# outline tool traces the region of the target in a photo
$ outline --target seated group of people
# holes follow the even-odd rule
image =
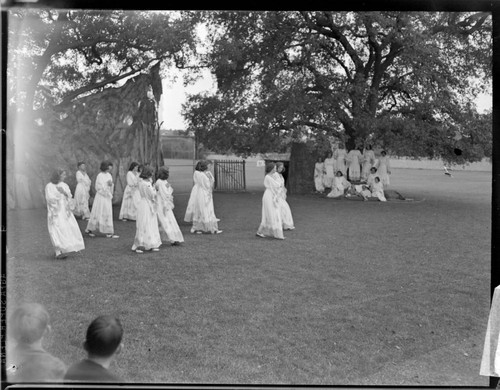
[[[68,368],[63,361],[43,349],[42,342],[51,331],[50,318],[48,312],[40,303],[25,303],[15,309],[9,319],[9,334],[16,347],[7,349],[7,381],[12,383],[21,382],[110,382],[119,382],[123,381],[109,371],[109,367],[117,353],[121,350],[122,345],[123,327],[117,318],[107,315],[100,316],[94,319],[88,327],[85,340],[83,346],[88,357],[72,365]]]
[[[332,198],[359,196],[366,202],[369,198],[375,198],[381,201],[386,201],[383,184],[377,174],[377,167],[372,167],[365,183],[355,184],[351,184],[344,176],[341,170],[336,171],[331,190],[327,195],[327,197]]]

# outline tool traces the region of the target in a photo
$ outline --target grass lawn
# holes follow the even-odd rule
[[[488,378],[478,375],[489,309],[491,245],[491,172],[456,172],[451,179],[440,171],[399,169],[392,175],[392,188],[415,201],[368,202],[329,199],[315,195],[293,195],[288,197],[297,230],[285,233],[286,241],[256,238],[255,233],[260,221],[263,173],[254,169],[247,193],[215,193],[214,198],[222,235],[190,235],[188,224],[182,222],[189,194],[177,190],[172,176],[176,207],[174,211],[186,239],[181,247],[162,246],[159,253],[136,254],[130,250],[135,232],[135,223],[115,220],[115,230],[120,239],[85,238],[86,250],[63,260],[55,261],[46,225],[46,210],[21,210],[8,213],[7,294],[8,312],[21,300],[36,301],[45,305],[52,316],[53,332],[44,345],[48,350],[69,364],[85,357],[81,347],[88,324],[97,315],[108,313],[118,316],[125,327],[124,349],[110,368],[127,381],[144,383],[382,385],[488,386]]]

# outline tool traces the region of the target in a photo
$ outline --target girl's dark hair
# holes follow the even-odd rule
[[[340,176],[343,176],[343,172],[339,170],[335,173],[338,174],[340,173]]]
[[[382,150],[381,153],[382,155],[386,155],[387,154],[385,150]]]
[[[370,171],[374,170],[374,172],[377,172],[377,168],[376,167],[372,167],[371,166]]]
[[[265,167],[265,172],[266,174],[272,171],[273,169],[276,165],[274,162],[268,162]]]
[[[61,180],[61,176],[64,171],[65,173],[65,170],[61,168],[56,168],[53,172],[50,178],[50,182],[51,182],[54,184],[58,184]]]
[[[78,161],[77,164],[77,168],[79,168],[82,164],[86,164],[85,163],[84,161]]]
[[[201,160],[196,164],[195,169],[195,170],[200,171],[202,172],[207,170],[208,166],[207,162],[205,160]]]
[[[92,321],[87,330],[85,344],[86,351],[91,355],[102,357],[109,357],[116,351],[121,342],[123,335],[123,329],[119,319],[113,317],[108,315],[104,315],[98,317]]]
[[[169,170],[167,167],[163,167],[163,166],[159,168],[158,173],[158,179],[163,180],[167,180],[169,176]]]
[[[373,179],[376,180],[380,181],[380,178],[377,176]]]
[[[113,165],[110,161],[106,160],[104,161],[102,161],[100,165],[100,169],[103,173],[104,172],[110,167],[108,166],[113,166]]]
[[[137,166],[138,168],[139,164],[139,163],[134,161],[134,162],[131,163],[128,170],[131,171]]]
[[[144,166],[141,172],[139,177],[143,179],[147,179],[153,176],[153,170],[152,168],[148,166]]]

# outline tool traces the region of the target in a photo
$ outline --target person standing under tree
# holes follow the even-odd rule
[[[361,176],[362,180],[367,180],[368,174],[369,176],[370,169],[375,163],[375,155],[370,144],[369,144],[364,148],[362,158],[363,163],[362,164],[362,169]]]
[[[75,216],[81,216],[82,220],[88,220],[90,216],[89,201],[90,196],[91,180],[88,175],[86,171],[86,163],[82,161],[77,164],[78,169],[76,172],[76,178],[77,184],[74,197],[75,203],[75,208],[73,212]]]
[[[103,161],[100,166],[101,172],[97,175],[95,185],[96,194],[88,223],[85,231],[90,237],[95,237],[95,231],[105,234],[107,238],[119,238],[119,236],[114,234],[113,216],[112,201],[114,188],[113,179],[111,173],[113,165],[110,161]]]
[[[122,203],[119,215],[119,219],[123,221],[131,220],[135,222],[137,215],[137,204],[140,197],[138,193],[139,175],[139,164],[136,162],[132,162],[129,167],[126,177],[127,184],[123,193]]]
[[[391,173],[390,161],[385,150],[383,150],[379,159],[376,166],[378,174],[377,175],[385,188],[390,185],[390,179],[389,177]]]
[[[346,160],[347,152],[343,143],[340,143],[338,148],[335,150],[334,157],[336,161],[336,171],[341,171],[343,175],[346,175]]]
[[[78,252],[85,248],[83,238],[79,226],[71,209],[74,202],[69,187],[64,181],[66,177],[66,173],[63,169],[59,168],[53,172],[50,182],[45,186],[45,195],[48,214],[47,213],[48,229],[52,244],[55,250],[55,254],[57,259],[65,258],[69,252]]]
[[[319,156],[317,162],[315,163],[314,178],[315,188],[316,192],[323,193],[325,189],[324,183],[325,167],[324,163],[321,156]]]
[[[263,195],[262,202],[261,222],[257,231],[256,235],[261,238],[270,237],[278,239],[284,239],[283,230],[283,226],[280,207],[279,203],[281,183],[276,176],[276,166],[273,162],[266,163],[265,171],[266,175],[264,181],[265,190]]]
[[[333,184],[335,168],[336,166],[336,162],[331,151],[328,151],[327,156],[324,161],[324,172],[325,170],[323,185],[327,188],[331,188]]]
[[[361,152],[357,149],[351,149],[348,154],[346,158],[348,162],[348,167],[349,171],[348,173],[348,177],[350,181],[356,181],[356,182],[360,180],[360,160],[362,157]]]
[[[152,184],[153,180],[153,170],[149,167],[144,167],[140,175],[140,180],[138,186],[138,190],[140,197],[137,208],[136,231],[132,251],[139,253],[143,253],[143,249],[149,251],[159,251],[159,246],[161,245],[161,241],[158,223],[156,205],[156,191]]]

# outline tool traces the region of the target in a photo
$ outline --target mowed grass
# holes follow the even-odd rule
[[[188,194],[175,188],[175,213],[186,239],[181,247],[162,246],[160,253],[135,254],[130,250],[135,232],[135,223],[114,221],[119,239],[85,238],[86,250],[61,261],[55,261],[47,230],[45,209],[9,212],[7,270],[8,312],[20,301],[38,301],[46,306],[53,320],[53,332],[44,345],[69,365],[85,356],[81,346],[89,322],[104,312],[120,317],[125,330],[124,349],[110,368],[127,381],[145,383],[383,385],[487,386],[488,378],[478,375],[489,309],[491,249],[491,172],[455,172],[451,179],[440,171],[399,169],[393,173],[392,188],[415,200],[383,203],[328,199],[317,195],[292,195],[288,197],[297,230],[286,232],[284,241],[258,238],[254,235],[260,222],[262,187],[250,185],[247,193],[215,193],[215,208],[223,233],[219,235],[192,235],[183,220]],[[250,179],[262,183],[261,168]]]

